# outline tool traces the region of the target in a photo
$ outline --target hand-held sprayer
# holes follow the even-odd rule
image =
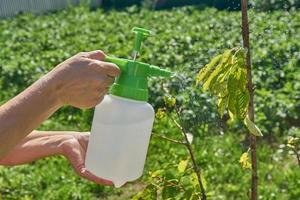
[[[135,180],[142,175],[146,156],[154,119],[154,111],[151,105],[147,103],[148,97],[148,77],[155,76],[170,77],[173,73],[153,65],[136,61],[137,56],[140,52],[142,41],[150,35],[150,31],[140,28],[132,28],[135,33],[135,38],[132,56],[133,60],[106,56],[105,61],[114,63],[121,69],[121,74],[116,79],[109,91],[109,95],[105,96],[102,102],[95,107],[93,122],[86,157],[86,167],[94,174],[102,178],[113,181],[115,187],[120,187],[127,182]]]

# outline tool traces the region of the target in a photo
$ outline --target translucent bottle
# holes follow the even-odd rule
[[[95,111],[87,155],[86,161],[86,165],[89,170],[96,175],[103,178],[114,182],[115,187],[120,187],[128,181],[134,181],[142,175],[145,161],[154,118],[154,111],[151,105],[146,102],[127,99],[112,95],[106,95],[102,103],[95,108]]]
[[[86,162],[86,168],[96,175],[105,179],[113,181],[115,186],[119,187],[128,181],[132,181],[138,178],[142,175],[154,118],[154,111],[151,105],[147,103],[148,95],[148,90],[141,87],[134,88],[131,84],[127,85],[127,78],[131,79],[130,83],[134,82],[134,78],[126,72],[122,71],[121,76],[117,78],[116,82],[112,87],[109,95],[106,95],[104,99],[95,109],[90,138],[87,151]],[[160,74],[164,76],[168,76],[172,73],[149,65],[148,73],[144,77],[145,83],[140,85],[147,85],[147,76]],[[136,81],[142,83],[140,75]],[[138,64],[134,67],[138,68]]]
[[[96,106],[92,126],[87,152],[85,165],[89,171],[98,176],[105,179],[110,180],[114,183],[115,187],[120,187],[127,182],[135,180],[142,175],[153,124],[154,118],[154,111],[151,105],[147,103],[148,97],[148,77],[153,76],[171,77],[171,72],[159,68],[159,67],[133,60],[129,60],[106,56],[105,60],[117,64],[121,71],[120,76],[116,78],[115,82],[110,89],[109,93],[100,104]],[[140,46],[141,38],[145,37],[148,33],[145,29],[136,28],[137,35],[134,49],[135,53],[139,51]]]

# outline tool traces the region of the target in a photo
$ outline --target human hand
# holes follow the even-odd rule
[[[78,175],[89,180],[94,182],[98,184],[107,185],[113,185],[113,182],[101,178],[96,176],[86,169],[85,164],[85,159],[87,148],[89,138],[89,134],[85,133],[75,133],[77,134],[72,134],[68,135],[67,139],[62,143],[62,150],[63,154],[69,161]]]
[[[63,62],[56,67],[49,73],[45,76],[55,85],[55,89],[57,96],[57,98],[62,105],[69,105],[80,108],[90,108],[95,106],[103,100],[104,96],[107,92],[109,87],[114,81],[115,77],[119,75],[120,71],[116,65],[112,63],[103,62],[105,55],[102,51],[98,50],[96,51],[79,53]]]
[[[57,155],[62,155],[67,158],[78,175],[89,180],[94,182],[98,184],[107,185],[112,185],[112,182],[98,177],[94,175],[85,168],[85,158],[89,137],[88,133],[71,132],[61,131],[34,131],[25,138],[13,149],[0,160],[0,165],[11,166],[19,165],[27,163],[50,156]]]

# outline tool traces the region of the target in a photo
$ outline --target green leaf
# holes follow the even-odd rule
[[[227,72],[227,70],[231,68],[233,63],[232,62],[232,50],[224,50],[226,51],[222,54],[222,58],[220,62],[215,68],[213,72],[212,72],[204,83],[203,85],[203,89],[204,91],[210,88],[210,89],[214,87],[214,83],[215,85],[217,82],[218,77],[222,74]]]
[[[178,170],[181,174],[182,173],[185,171],[188,164],[188,160],[181,160],[179,164],[178,165]]]
[[[233,75],[230,75],[227,86],[228,90],[229,97],[227,98],[229,98],[228,103],[228,108],[233,115],[235,118],[237,113],[236,107],[235,104],[236,106],[236,96],[238,89],[236,82]]]
[[[166,200],[170,200],[174,199],[174,196],[176,196],[181,193],[181,192],[178,186],[175,186],[179,183],[175,182],[174,181],[174,185],[170,186],[169,184],[168,186],[168,183],[165,184],[162,190],[162,199]]]
[[[160,169],[161,170],[157,170],[151,173],[151,177],[153,178],[159,176],[163,174],[164,170]]]
[[[246,116],[244,120],[244,124],[245,124],[249,131],[249,132],[255,136],[263,136],[263,135],[260,130],[249,118],[249,116]]]
[[[229,97],[228,95],[224,97],[219,97],[218,100],[218,105],[217,103],[218,111],[221,117],[223,116],[225,111],[228,106]]]
[[[205,91],[209,88],[215,87],[214,86],[214,84],[218,83],[216,81],[218,77],[218,75],[224,71],[225,71],[225,69],[226,65],[219,64],[213,72],[212,72],[204,83],[203,86],[203,90]]]
[[[237,95],[236,103],[237,117],[240,119],[244,119],[246,116],[248,112],[248,107],[250,99],[250,96],[248,90],[245,91],[241,93],[239,90],[239,93]]]
[[[155,185],[151,184],[149,185],[142,191],[138,193],[132,197],[132,200],[156,200],[157,198],[157,187]]]
[[[218,63],[221,60],[222,56],[223,55],[218,55],[213,58],[212,58],[211,62],[203,67],[199,72],[196,78],[196,85],[197,85],[209,75],[213,69]]]

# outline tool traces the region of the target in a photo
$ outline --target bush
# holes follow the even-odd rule
[[[300,8],[300,0],[263,0],[253,0],[252,3],[252,5],[255,9],[260,10],[267,11],[274,10],[283,9],[287,10],[296,9]]]

